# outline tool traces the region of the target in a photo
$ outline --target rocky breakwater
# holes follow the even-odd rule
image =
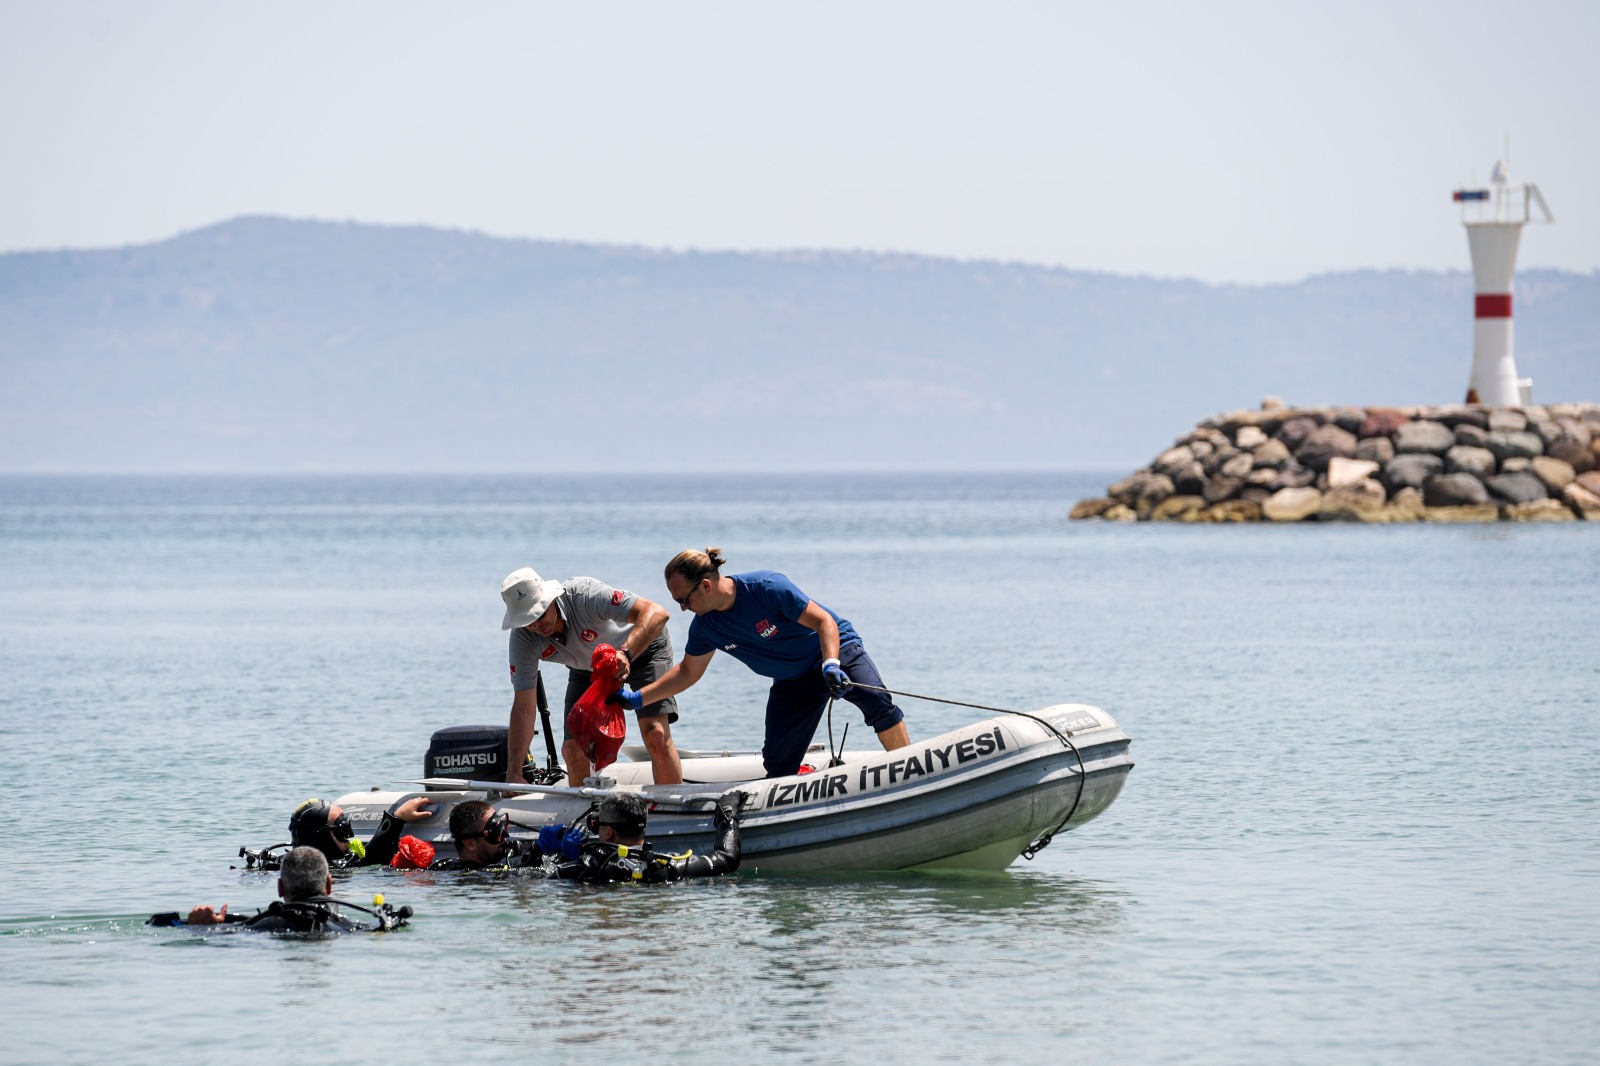
[[[1582,403],[1495,410],[1477,406],[1291,408],[1270,397],[1260,408],[1205,419],[1147,466],[1110,486],[1106,496],[1080,501],[1070,512],[1073,519],[1215,522],[1273,521],[1450,522],[1600,520],[1600,404]]]

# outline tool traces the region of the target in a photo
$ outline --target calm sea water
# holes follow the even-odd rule
[[[1600,527],[1199,527],[1068,524],[1066,509],[1109,477],[1043,474],[682,479],[0,479],[0,756],[13,835],[0,852],[0,965],[8,1063],[222,1062],[244,1055],[310,1062],[710,1060],[998,1061],[1047,1055],[1139,1062],[1593,1062],[1600,1036]],[[1002,875],[744,876],[647,892],[365,870],[342,884],[353,898],[381,891],[419,913],[402,933],[313,943],[150,930],[144,916],[205,902],[250,910],[272,898],[270,878],[229,868],[239,845],[277,842],[296,802],[415,775],[434,728],[503,721],[510,701],[497,588],[511,568],[591,574],[662,600],[661,565],[681,547],[723,546],[733,569],[775,567],[854,622],[893,687],[1022,709],[1075,698],[1106,707],[1133,736],[1137,769],[1107,814]],[[722,660],[684,701],[680,746],[758,746],[762,683]],[[952,729],[976,712],[909,702],[913,737]]]

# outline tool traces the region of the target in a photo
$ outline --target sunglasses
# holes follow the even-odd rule
[[[681,597],[673,597],[678,606],[687,609],[694,595],[699,590],[704,579],[704,575],[695,581],[689,591]]]

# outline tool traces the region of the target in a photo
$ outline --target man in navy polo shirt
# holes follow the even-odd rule
[[[682,551],[665,567],[667,589],[681,608],[694,613],[683,658],[658,679],[637,692],[623,688],[620,702],[634,709],[674,696],[699,681],[716,651],[725,651],[759,674],[773,679],[767,704],[763,758],[768,777],[797,773],[831,696],[857,705],[887,751],[909,743],[902,712],[886,693],[860,686],[886,687],[851,623],[806,596],[784,575],[768,569],[723,577],[719,570],[725,560],[717,547],[704,552]]]

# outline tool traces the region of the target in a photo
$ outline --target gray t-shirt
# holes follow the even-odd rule
[[[558,663],[577,670],[590,671],[595,646],[604,643],[620,649],[633,627],[626,619],[636,599],[633,593],[611,587],[591,577],[578,576],[563,580],[564,592],[554,601],[565,622],[565,631],[559,639],[542,637],[523,628],[511,629],[509,643],[511,678],[514,692],[535,688],[540,663]]]

